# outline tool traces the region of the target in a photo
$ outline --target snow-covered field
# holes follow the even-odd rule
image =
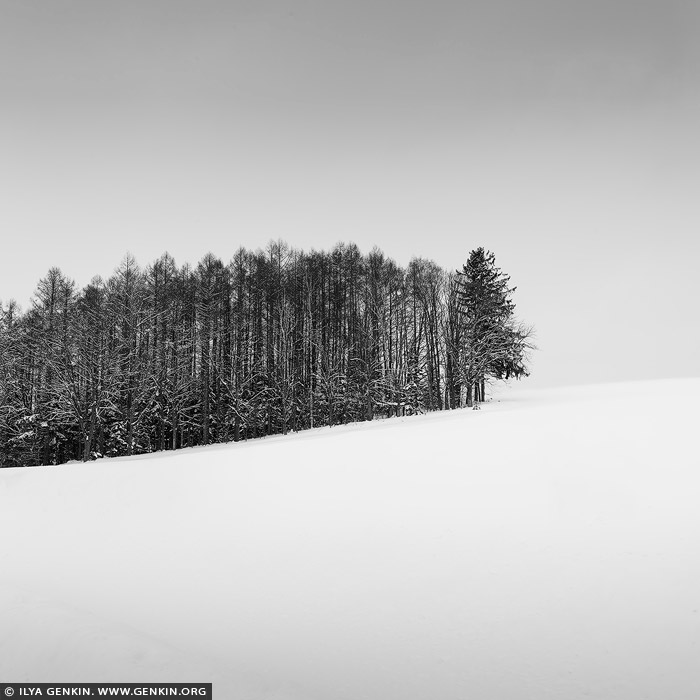
[[[700,378],[539,391],[507,389],[480,411],[467,410],[329,429],[241,444],[58,467],[0,471],[0,680],[8,682],[213,681],[215,698],[237,700],[495,700],[516,699],[695,700],[700,697],[700,460],[698,448]]]

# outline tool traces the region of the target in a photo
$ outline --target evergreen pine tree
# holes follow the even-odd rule
[[[525,357],[530,331],[517,325],[514,318],[515,305],[512,299],[515,288],[509,286],[510,278],[496,266],[494,254],[479,247],[471,252],[467,261],[458,275],[458,289],[457,300],[461,327],[459,357],[459,365],[462,382],[466,389],[467,406],[472,406],[474,401],[483,401],[485,397],[485,377],[504,378],[526,374]]]

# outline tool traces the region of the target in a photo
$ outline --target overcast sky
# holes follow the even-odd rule
[[[377,245],[403,265],[413,256],[430,257],[446,268],[460,268],[472,247],[486,246],[518,287],[516,299],[521,317],[537,326],[539,346],[531,386],[699,374],[698,271],[700,267],[700,4],[695,0],[499,0],[453,2],[398,0],[0,0],[0,299],[15,298],[26,308],[36,283],[54,265],[84,286],[95,273],[107,277],[128,250],[145,266],[167,249],[179,263],[195,263],[209,250],[228,260],[239,245],[254,249],[280,237],[295,247],[327,249],[339,240],[356,242],[365,253]]]

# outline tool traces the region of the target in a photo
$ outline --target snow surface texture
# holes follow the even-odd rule
[[[480,411],[467,410],[328,429],[248,443],[57,467],[0,471],[0,678],[8,682],[213,681],[215,698],[297,700],[629,699],[700,698],[700,464],[697,441],[699,379],[540,391],[507,390]]]

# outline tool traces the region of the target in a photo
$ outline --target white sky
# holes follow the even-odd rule
[[[145,265],[167,249],[179,263],[195,263],[210,249],[227,261],[240,244],[253,249],[279,237],[300,248],[329,248],[338,240],[355,241],[365,253],[376,244],[403,265],[414,255],[431,258],[446,268],[460,267],[473,247],[489,247],[517,286],[516,300],[522,318],[537,325],[539,347],[531,384],[558,384],[698,374],[697,271],[699,266],[700,104],[699,6],[692,0],[420,2],[382,0],[267,2],[92,0],[0,0],[0,299],[15,298],[25,307],[38,280],[55,264],[82,286],[96,273],[107,277],[128,249]]]

